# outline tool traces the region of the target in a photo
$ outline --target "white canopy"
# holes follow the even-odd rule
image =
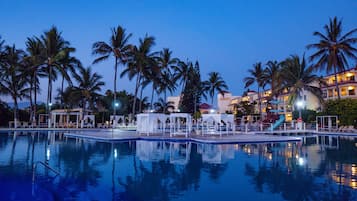
[[[170,119],[170,136],[174,135],[183,134],[187,137],[191,133],[192,129],[192,118],[190,114],[186,113],[171,113],[169,117]]]
[[[201,126],[202,130],[202,134],[208,133],[211,134],[220,134],[221,136],[222,132],[220,131],[225,130],[227,134],[230,131],[234,132],[235,130],[234,114],[202,114]]]
[[[168,115],[160,113],[142,113],[137,115],[137,132],[140,133],[146,133],[147,135],[150,133],[156,133],[165,132],[166,124],[166,122],[169,117]]]

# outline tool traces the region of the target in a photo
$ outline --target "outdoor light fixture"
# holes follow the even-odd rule
[[[119,107],[119,103],[116,102],[114,105],[116,106],[114,107]]]
[[[51,107],[52,105],[51,101],[49,104],[48,102],[48,106]]]
[[[214,113],[216,111],[214,109],[210,109],[210,113]]]
[[[300,100],[296,102],[296,106],[299,108],[302,108],[304,106],[304,102],[301,100]]]

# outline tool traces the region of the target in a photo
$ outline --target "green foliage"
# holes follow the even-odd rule
[[[8,126],[8,122],[12,120],[13,117],[12,112],[6,103],[0,101],[0,125],[1,127]]]
[[[338,115],[340,123],[340,125],[357,125],[357,100],[355,99],[342,99],[340,100],[331,100],[326,102],[324,106],[324,111],[323,109],[322,115]]]
[[[316,111],[312,110],[305,109],[307,110],[301,110],[301,115],[304,122],[309,123],[316,121],[316,115],[317,115]],[[297,119],[299,116],[299,111],[297,110],[293,112],[293,119]]]
[[[196,111],[193,115],[193,117],[195,120],[200,119],[202,115],[201,115],[200,111]]]
[[[251,103],[248,101],[241,101],[239,104],[235,105],[234,109],[236,110],[236,117],[241,117],[245,115],[250,115],[254,114],[254,108],[256,104],[256,102],[252,103]]]
[[[197,61],[195,65],[194,68],[192,64],[191,64],[188,70],[188,78],[186,81],[185,87],[183,93],[182,101],[180,105],[180,110],[181,112],[190,113],[192,114],[198,110],[198,106],[200,103],[200,98],[203,94],[203,85],[201,81],[200,71],[198,62]]]

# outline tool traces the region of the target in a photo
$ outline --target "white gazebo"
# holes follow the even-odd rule
[[[53,128],[83,128],[85,125],[88,126],[91,124],[93,128],[95,124],[95,119],[94,115],[85,115],[85,113],[91,113],[91,111],[87,110],[85,111],[81,108],[77,108],[73,109],[58,109],[52,110],[50,114]]]
[[[201,125],[201,129],[202,134],[217,134],[222,135],[222,131],[223,132],[227,134],[230,132],[234,133],[235,132],[235,128],[234,115],[232,114],[202,114]]]
[[[168,120],[169,116],[165,114],[159,113],[142,113],[137,115],[137,132],[141,134],[141,133],[145,133],[148,135],[151,133],[164,133],[166,128],[166,121]]]
[[[320,131],[330,131],[337,130],[338,128],[338,116],[334,115],[327,115],[325,116],[316,116],[317,130]]]
[[[171,113],[169,117],[170,119],[170,137],[173,135],[185,135],[185,137],[188,137],[192,130],[192,118],[190,114],[186,113]]]

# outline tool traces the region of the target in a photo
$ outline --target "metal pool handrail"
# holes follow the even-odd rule
[[[38,163],[39,164],[43,165],[44,167],[50,170],[56,174],[56,176],[60,174],[60,172],[54,169],[47,164],[41,161],[38,161],[34,163],[33,166],[33,170],[32,181],[34,184],[35,180],[35,174]]]

